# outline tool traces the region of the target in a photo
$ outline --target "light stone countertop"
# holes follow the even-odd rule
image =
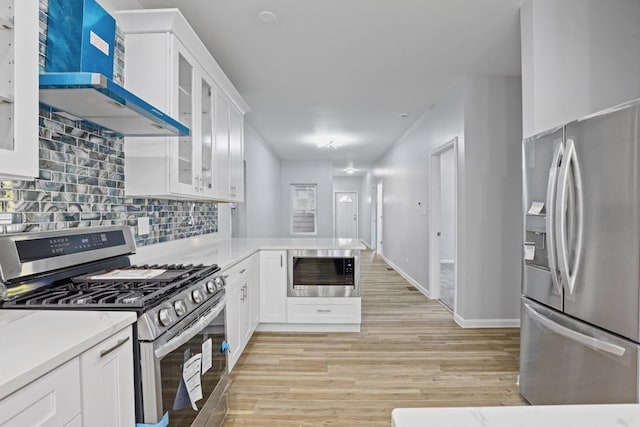
[[[0,400],[5,397],[65,363],[136,321],[137,315],[131,312],[32,310],[0,310]]]
[[[431,408],[397,408],[392,411],[392,427],[541,427],[611,427],[618,426],[623,427],[640,426],[640,404],[619,404],[617,405],[568,405],[489,407]]]
[[[318,249],[357,250],[364,250],[367,246],[355,239],[307,238],[244,238],[220,239],[214,235],[202,235],[153,245],[140,247],[136,249],[136,254],[130,257],[132,264],[160,264],[171,263],[194,264],[217,264],[223,269],[228,268],[260,250]]]

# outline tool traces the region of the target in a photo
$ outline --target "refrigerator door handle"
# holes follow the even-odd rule
[[[558,259],[559,268],[563,282],[568,288],[570,294],[574,293],[575,288],[576,276],[579,269],[581,257],[583,236],[584,211],[583,206],[583,194],[580,168],[573,140],[568,139],[566,143],[558,180],[558,190],[556,196],[556,207],[560,207],[555,213],[555,223],[558,227],[558,232],[555,237],[559,254]],[[575,251],[574,258],[575,258],[573,267],[570,266],[569,255],[568,238],[567,234],[568,230],[567,217],[566,212],[568,204],[569,194],[569,180],[571,167],[573,164],[573,171],[574,185],[576,192],[576,200],[575,204],[577,224]]]
[[[525,304],[526,309],[531,318],[551,331],[557,334],[596,350],[605,352],[618,357],[622,357],[625,353],[626,349],[617,345],[603,341],[576,331],[561,325],[548,318],[530,306]]]
[[[555,226],[554,222],[555,208],[555,203],[558,175],[558,167],[563,151],[563,147],[560,143],[555,151],[550,169],[547,188],[546,205],[546,216],[545,220],[546,226],[546,243],[548,254],[548,261],[553,283],[560,295],[562,295],[562,285],[558,276],[557,255],[555,241]]]

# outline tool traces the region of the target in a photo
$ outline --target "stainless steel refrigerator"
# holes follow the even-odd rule
[[[521,312],[520,393],[532,404],[628,403],[639,401],[640,279],[640,102],[634,102],[619,106],[524,140],[523,144],[524,226],[523,275]]]

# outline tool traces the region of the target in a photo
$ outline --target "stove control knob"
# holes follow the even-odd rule
[[[214,278],[214,280],[216,287],[218,290],[224,288],[225,284],[225,281],[223,277],[222,276],[218,276]]]
[[[213,280],[210,280],[206,282],[206,288],[209,293],[213,294],[217,289],[216,285]]]
[[[192,293],[192,299],[194,303],[198,304],[202,302],[204,298],[203,297],[202,292],[199,290],[194,290]]]
[[[164,326],[168,326],[174,321],[174,317],[172,313],[173,310],[170,308],[163,308],[159,311],[158,315],[158,319],[160,324]]]
[[[187,311],[187,306],[184,300],[179,300],[174,303],[174,308],[176,312],[176,313],[179,317],[184,315]]]

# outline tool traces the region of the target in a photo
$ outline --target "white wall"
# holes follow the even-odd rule
[[[521,80],[516,77],[472,76],[468,80],[465,105],[464,202],[460,210],[462,226],[459,230],[458,243],[462,249],[458,257],[461,285],[458,294],[459,321],[465,320],[472,326],[476,320],[490,324],[493,319],[519,319],[519,303],[521,284],[522,204],[522,156],[521,151],[522,117]]]
[[[428,208],[429,186],[429,158],[431,151],[456,137],[460,138],[460,144],[464,145],[464,96],[465,82],[461,79],[449,93],[428,112],[418,120],[416,124],[377,161],[371,169],[368,188],[382,181],[383,187],[383,255],[421,286],[424,290],[428,290],[428,218],[425,213]]]
[[[247,123],[245,123],[244,138],[244,154],[246,166],[245,185],[245,202],[239,204],[234,220],[234,237],[281,237],[281,161],[274,152]]]
[[[454,149],[450,149],[440,155],[440,174],[441,178],[440,187],[440,229],[441,235],[439,239],[440,245],[440,257],[441,261],[453,261],[455,257],[454,251],[455,243],[455,154]]]
[[[333,192],[354,192],[358,193],[358,237],[360,240],[361,236],[362,222],[369,223],[371,219],[367,216],[361,216],[364,211],[363,202],[363,195],[362,190],[363,176],[335,176],[333,179]],[[335,222],[335,202],[334,204],[334,220]]]
[[[603,109],[640,97],[640,0],[527,0],[521,10],[523,110],[523,126],[524,136],[530,136]]]
[[[375,164],[371,172],[371,183],[384,182],[384,221],[383,240],[384,256],[424,289],[429,290],[428,249],[428,220],[418,202],[422,202],[428,211],[429,157],[431,152],[454,138],[458,137],[458,200],[457,268],[458,292],[456,320],[466,326],[516,325],[519,315],[521,232],[521,143],[522,128],[520,79],[515,77],[469,76],[462,79],[394,145]]]
[[[300,235],[295,236],[290,234],[290,192],[289,188],[290,184],[317,184],[317,237],[332,237],[333,229],[333,167],[331,161],[282,161],[281,163],[281,222],[282,236],[287,237],[305,237]]]
[[[360,216],[359,227],[359,239],[366,243],[369,247],[373,247],[372,243],[372,203],[375,199],[375,192],[372,198],[372,192],[375,191],[372,187],[374,185],[371,180],[371,173],[366,173],[361,180],[360,197],[359,218]]]

